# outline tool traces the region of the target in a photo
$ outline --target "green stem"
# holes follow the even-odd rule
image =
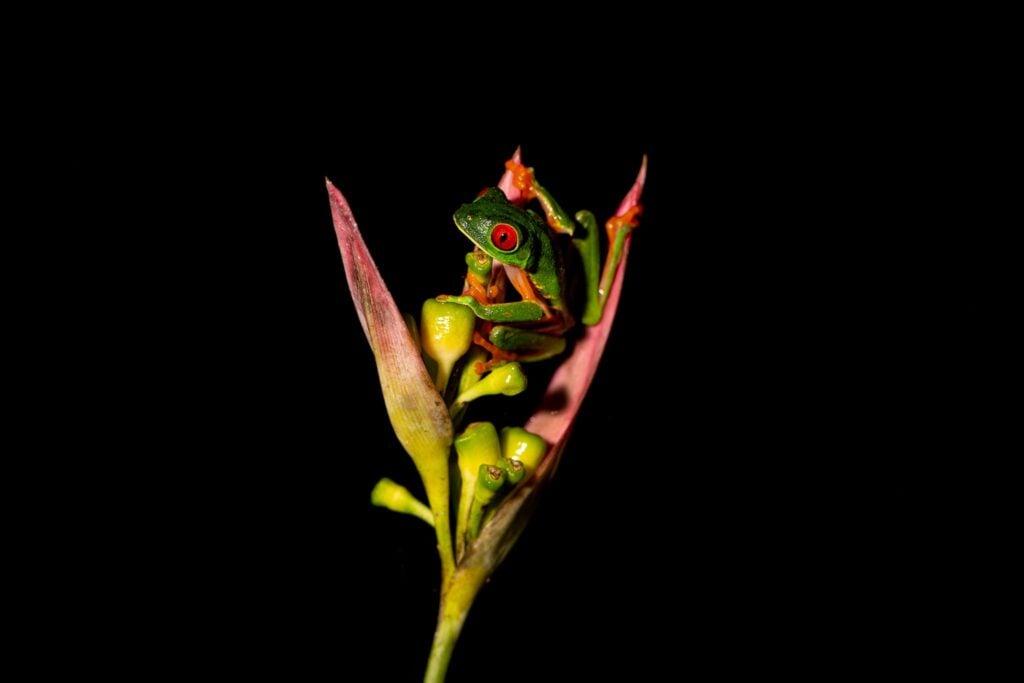
[[[445,495],[444,505],[433,506],[434,518],[434,525],[437,539],[442,571],[442,585],[451,579],[455,570],[450,518],[448,510],[448,499]]]
[[[478,500],[474,498],[470,510],[467,527],[467,542],[473,542],[479,534],[483,517],[484,505]]]
[[[433,516],[434,524],[442,570],[442,578],[443,586],[450,580],[455,570],[450,518],[449,484],[447,471],[447,463],[445,463],[443,473],[438,470],[426,471],[420,467],[421,476]]]
[[[443,683],[453,651],[460,634],[467,615],[487,575],[481,567],[461,568],[449,581],[442,584],[442,595],[436,631],[423,683]]]

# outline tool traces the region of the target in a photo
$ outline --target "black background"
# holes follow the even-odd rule
[[[905,232],[924,202],[898,201],[916,175],[912,141],[932,115],[905,112],[859,65],[875,48],[835,40],[843,21],[777,30],[761,17],[733,13],[722,23],[657,19],[554,35],[525,29],[526,22],[491,21],[486,32],[435,31],[389,16],[374,52],[344,53],[369,23],[325,21],[327,59],[289,50],[281,33],[229,28],[259,45],[260,60],[216,36],[210,60],[186,36],[161,51],[161,66],[104,87],[104,76],[140,64],[134,52],[108,45],[112,63],[93,69],[84,50],[59,66],[81,83],[51,86],[68,100],[44,108],[45,147],[20,132],[40,169],[18,169],[42,194],[35,212],[60,229],[12,228],[43,239],[45,264],[11,292],[44,294],[25,327],[40,361],[14,353],[10,364],[30,377],[19,404],[44,407],[42,423],[27,422],[41,489],[17,528],[52,520],[25,557],[46,584],[28,593],[36,619],[66,635],[33,663],[64,659],[77,668],[129,668],[133,678],[172,671],[354,680],[416,681],[421,677],[436,616],[438,570],[431,532],[419,523],[369,506],[369,490],[384,475],[418,490],[414,469],[390,432],[372,360],[347,292],[322,180],[328,175],[349,199],[367,242],[401,308],[414,311],[426,297],[458,287],[467,243],[450,222],[451,211],[497,177],[516,144],[567,209],[591,208],[603,219],[630,186],[642,153],[651,155],[643,224],[636,234],[615,330],[561,466],[524,536],[477,601],[453,660],[450,680],[661,679],[708,669],[740,673],[848,670],[873,652],[902,651],[913,604],[879,589],[913,587],[918,577],[899,567],[928,513],[888,515],[918,478],[898,455],[917,447],[914,425],[894,439],[884,429],[904,424],[917,403],[907,366],[933,342],[901,343],[899,322],[929,298],[929,281],[902,274],[921,259],[918,235]],[[443,45],[457,54],[447,65],[429,59]],[[905,291],[885,280],[888,268],[912,283]],[[517,48],[526,34],[545,39],[535,50]],[[906,71],[896,69],[891,92],[905,91]]]
[[[561,468],[522,540],[479,597],[453,659],[449,680],[510,680],[593,676],[624,666],[641,678],[677,662],[680,646],[704,658],[727,655],[737,641],[755,657],[790,657],[792,651],[761,647],[779,616],[805,618],[819,606],[789,597],[794,581],[815,584],[804,554],[825,536],[817,521],[798,514],[810,495],[799,482],[808,480],[807,440],[820,429],[807,406],[816,388],[797,366],[813,360],[815,338],[791,327],[818,299],[790,288],[785,245],[797,232],[778,228],[779,177],[769,183],[764,154],[727,126],[693,141],[625,126],[551,141],[523,139],[521,134],[446,135],[419,128],[353,136],[327,128],[311,159],[250,167],[231,225],[241,272],[231,283],[241,306],[228,306],[233,346],[223,350],[225,399],[244,406],[228,467],[217,464],[224,509],[208,538],[217,595],[224,594],[227,624],[240,624],[270,665],[320,667],[336,658],[344,669],[374,668],[384,680],[411,681],[422,675],[436,616],[438,572],[432,532],[419,522],[369,506],[369,490],[384,475],[420,492],[415,470],[391,433],[372,360],[349,297],[323,185],[325,175],[347,196],[370,250],[401,309],[415,312],[425,297],[459,289],[468,242],[450,223],[452,210],[501,176],[503,162],[518,143],[546,186],[568,209],[592,208],[603,221],[630,187],[644,152],[650,159],[643,226],[636,232],[615,328]]]
[[[477,600],[451,663],[450,681],[587,678],[620,669],[641,680],[699,665],[794,666],[812,646],[818,653],[834,646],[829,624],[861,589],[836,573],[858,563],[841,546],[848,513],[831,502],[857,470],[858,428],[838,418],[845,408],[835,396],[854,360],[831,349],[856,331],[834,313],[852,313],[827,272],[838,263],[848,212],[830,201],[813,152],[773,133],[768,120],[710,100],[700,115],[656,106],[616,109],[595,125],[558,127],[542,136],[517,123],[435,127],[412,114],[389,123],[325,114],[218,148],[207,141],[186,171],[171,160],[158,192],[148,177],[137,217],[169,216],[167,232],[187,252],[165,278],[166,306],[127,287],[132,311],[157,311],[144,335],[160,345],[147,362],[155,373],[129,373],[117,418],[131,457],[126,471],[119,456],[101,476],[112,482],[132,478],[108,503],[112,544],[133,558],[111,578],[130,587],[132,609],[172,631],[176,662],[188,670],[195,654],[214,653],[228,666],[297,677],[320,671],[375,671],[377,680],[414,681],[422,677],[436,618],[439,572],[432,532],[423,523],[370,506],[369,491],[382,476],[421,492],[414,468],[391,432],[370,351],[350,300],[323,184],[328,176],[347,197],[367,244],[401,310],[417,311],[425,298],[460,288],[468,243],[450,221],[453,210],[500,177],[504,161],[520,143],[527,162],[568,211],[589,207],[602,220],[610,215],[635,178],[643,153],[650,155],[642,224],[635,234],[615,327],[560,468],[523,537]],[[131,268],[146,271],[157,259],[138,258]],[[654,109],[664,116],[657,126],[640,113]],[[131,347],[131,337],[112,346],[116,356]]]

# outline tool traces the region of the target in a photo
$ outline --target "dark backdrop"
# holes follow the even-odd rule
[[[358,680],[416,681],[423,673],[436,616],[439,575],[432,531],[416,520],[371,507],[368,492],[385,475],[420,492],[415,470],[390,430],[371,355],[350,300],[324,189],[325,175],[346,195],[377,264],[402,310],[417,311],[424,298],[460,288],[468,242],[452,225],[451,212],[501,175],[503,161],[522,143],[526,161],[568,210],[590,208],[604,221],[630,186],[645,152],[650,160],[642,226],[636,231],[615,328],[560,469],[518,545],[479,596],[453,658],[450,681],[502,680],[587,680],[616,669],[630,670],[637,681],[701,665],[799,662],[809,643],[830,646],[814,627],[842,606],[832,571],[845,560],[828,548],[838,523],[819,514],[838,485],[834,453],[849,450],[852,434],[835,429],[827,385],[837,376],[836,363],[821,352],[837,330],[820,322],[828,305],[813,273],[822,261],[803,259],[807,244],[825,248],[814,225],[825,216],[806,191],[809,172],[802,160],[745,116],[710,110],[698,121],[652,127],[637,119],[544,138],[521,132],[451,134],[426,125],[370,127],[319,122],[295,135],[247,141],[242,152],[201,170],[213,182],[198,190],[184,174],[176,178],[182,191],[208,192],[206,207],[187,220],[214,278],[189,318],[188,371],[185,418],[152,438],[181,448],[156,469],[175,503],[154,543],[166,583],[168,619],[187,614],[186,653],[210,647],[230,661],[295,678],[326,669],[348,681],[352,671],[377,671]],[[228,250],[209,255],[205,235],[226,235]]]
[[[744,174],[728,145],[719,157],[701,146],[640,135],[620,137],[599,133],[556,142],[501,136],[436,136],[393,131],[378,135],[325,135],[318,162],[287,168],[257,167],[244,201],[266,231],[263,255],[250,262],[256,281],[235,283],[248,312],[236,352],[244,360],[235,390],[249,410],[227,500],[233,509],[216,554],[231,568],[222,585],[265,656],[296,666],[334,661],[342,670],[357,666],[380,670],[381,680],[415,681],[424,667],[436,614],[438,572],[432,532],[419,522],[371,507],[367,495],[377,479],[386,475],[419,492],[416,472],[389,429],[372,359],[349,297],[322,181],[325,174],[345,193],[378,265],[402,310],[416,311],[424,298],[459,288],[468,243],[450,222],[453,209],[499,178],[504,158],[521,142],[527,162],[567,209],[589,208],[607,218],[632,182],[644,152],[651,157],[642,226],[635,235],[617,323],[561,468],[522,540],[477,600],[452,663],[451,681],[478,681],[489,668],[495,681],[559,675],[588,678],[614,667],[631,666],[643,679],[645,667],[686,667],[675,655],[680,646],[726,652],[747,629],[770,628],[780,596],[765,583],[783,557],[788,530],[778,520],[787,503],[766,491],[787,459],[771,458],[793,441],[763,412],[789,390],[771,353],[774,313],[788,303],[761,304],[777,287],[760,281],[766,226],[750,205],[765,199],[736,179]],[[232,222],[239,243],[250,241],[245,221]]]

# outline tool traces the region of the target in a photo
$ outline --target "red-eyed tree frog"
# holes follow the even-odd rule
[[[461,304],[470,307],[477,317],[492,324],[484,325],[475,341],[493,354],[492,361],[515,360],[541,360],[561,353],[565,347],[564,333],[573,326],[574,320],[567,305],[567,265],[572,255],[568,243],[570,238],[581,259],[585,298],[582,322],[591,326],[600,321],[626,236],[637,224],[638,206],[625,215],[608,220],[609,249],[602,274],[599,278],[600,245],[596,218],[588,211],[577,212],[574,223],[544,188],[535,181],[532,171],[511,160],[506,166],[513,172],[516,186],[527,200],[537,198],[547,218],[547,224],[533,211],[515,206],[499,188],[489,188],[472,202],[463,205],[453,214],[456,225],[478,248],[467,256],[467,284],[462,296],[438,296],[438,300]],[[521,296],[522,301],[505,301],[505,276]],[[492,269],[492,259],[503,267]]]

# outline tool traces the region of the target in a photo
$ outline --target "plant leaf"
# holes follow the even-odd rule
[[[423,478],[433,508],[439,493],[436,489],[443,485],[445,501],[447,505],[448,454],[452,441],[452,425],[447,409],[422,361],[420,353],[362,238],[347,201],[338,189],[327,179],[327,187],[334,224],[350,290],[360,322],[374,354],[388,415],[401,444],[413,459]]]

